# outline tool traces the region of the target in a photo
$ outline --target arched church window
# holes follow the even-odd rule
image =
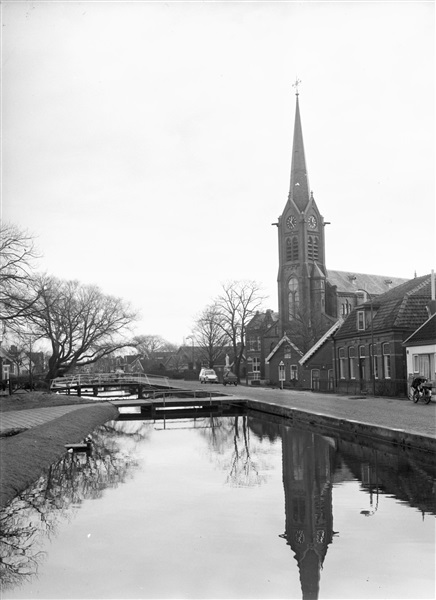
[[[297,276],[292,276],[289,281],[288,286],[289,291],[288,295],[289,311],[289,318],[291,319],[296,317],[299,309],[299,284]]]

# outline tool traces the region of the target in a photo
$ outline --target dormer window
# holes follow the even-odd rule
[[[364,331],[365,329],[365,312],[363,311],[358,311],[357,314],[357,330],[360,331]]]

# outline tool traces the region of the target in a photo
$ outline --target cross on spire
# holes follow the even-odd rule
[[[292,87],[294,87],[296,91],[296,95],[298,96],[299,94],[298,87],[300,83],[301,85],[301,80],[297,79],[299,78],[297,76],[296,79],[294,83],[293,82]]]

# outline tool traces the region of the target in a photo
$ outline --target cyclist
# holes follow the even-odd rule
[[[422,395],[423,391],[424,393],[423,385],[427,380],[426,378],[419,376],[414,378],[412,382],[411,387],[414,396],[416,394]]]

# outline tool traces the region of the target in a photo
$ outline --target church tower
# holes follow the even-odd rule
[[[298,79],[296,83],[296,106],[289,195],[282,214],[278,220],[279,267],[278,280],[279,315],[281,334],[292,332],[296,327],[312,329],[315,325],[325,321],[326,308],[325,303],[326,271],[325,260],[324,221],[319,211],[309,185],[304,148],[299,104]]]

